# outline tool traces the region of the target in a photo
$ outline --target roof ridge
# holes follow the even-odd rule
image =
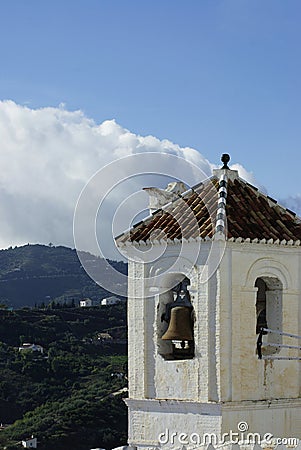
[[[219,183],[218,194],[217,213],[216,220],[215,233],[219,233],[225,236],[226,238],[226,204],[227,194],[228,178],[226,174],[227,173],[225,173],[220,176]]]

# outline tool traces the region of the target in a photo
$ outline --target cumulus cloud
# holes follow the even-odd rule
[[[125,156],[151,152],[177,156],[198,166],[206,176],[210,176],[213,165],[196,150],[188,147],[182,147],[167,140],[160,140],[153,136],[138,136],[110,119],[98,125],[80,111],[68,111],[62,106],[57,108],[49,107],[34,110],[17,104],[12,101],[1,101],[0,106],[0,130],[1,140],[0,163],[1,170],[0,185],[0,206],[1,224],[0,247],[4,248],[13,245],[38,242],[73,246],[72,222],[75,205],[81,191],[89,179],[97,170],[114,161]],[[161,178],[153,178],[139,180],[136,185],[141,187],[155,185]],[[107,212],[111,207],[116,208],[119,193],[108,196]],[[239,172],[243,172],[243,177],[254,184],[254,179],[242,167],[238,167]],[[103,223],[110,227],[109,219],[104,218]]]
[[[34,110],[17,104],[12,101],[1,101],[0,106],[0,127],[1,141],[0,164],[1,169],[0,186],[0,202],[1,226],[0,247],[36,242],[73,245],[72,224],[74,210],[79,194],[88,180],[96,171],[112,161],[125,156],[146,152],[169,153],[194,162],[209,176],[211,170],[209,162],[194,149],[181,147],[166,140],[160,140],[152,136],[141,137],[130,132],[112,120],[105,121],[99,125],[79,111],[69,111],[62,107],[56,108],[48,107]]]

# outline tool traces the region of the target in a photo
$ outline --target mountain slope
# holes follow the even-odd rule
[[[97,285],[86,273],[82,267],[77,255],[76,250],[61,246],[29,245],[0,250],[0,303],[13,307],[33,306],[37,304],[47,304],[53,301],[57,301],[69,303],[73,300],[76,304],[82,297],[89,297],[96,302],[112,293]],[[115,269],[123,274],[127,274],[127,266],[124,262],[108,261]],[[84,253],[85,258],[97,261],[101,270],[102,260],[88,253]],[[114,280],[111,280],[113,286]]]
[[[97,308],[24,309],[13,311],[0,310],[0,422],[6,426],[0,433],[0,447],[11,450],[20,448],[20,440],[32,435],[37,437],[41,450],[86,450],[94,447],[114,448],[125,443],[127,438],[127,410],[122,398],[126,395],[125,391],[127,384],[126,303]],[[18,346],[23,342],[35,342],[43,347],[44,352],[18,351]],[[107,333],[113,337],[109,340],[99,339],[99,333]]]

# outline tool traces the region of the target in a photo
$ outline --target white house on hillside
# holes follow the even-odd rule
[[[35,438],[32,436],[33,437],[23,440],[22,441],[22,446],[25,448],[36,448],[38,447],[37,438]]]
[[[118,297],[114,296],[110,296],[112,297],[105,298],[101,300],[101,305],[104,306],[108,306],[116,304],[120,302],[121,301]]]
[[[44,348],[41,345],[28,343],[25,343],[20,346],[18,350],[21,351],[30,351],[43,353],[44,352]]]
[[[91,299],[89,298],[84,299],[80,300],[80,307],[92,307],[93,305],[93,303]]]

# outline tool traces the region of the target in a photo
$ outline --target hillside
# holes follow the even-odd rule
[[[122,303],[114,306],[94,308],[62,308],[58,310],[44,309],[24,309],[16,311],[0,311],[0,422],[7,425],[0,433],[0,448],[15,449],[20,448],[20,440],[32,435],[37,437],[41,450],[87,450],[94,447],[113,448],[127,442],[127,412],[122,397],[126,396],[124,389],[127,385],[126,305]],[[43,347],[45,353],[18,350],[19,345],[24,342],[35,343]],[[113,339],[99,339],[99,333],[109,332]]]
[[[45,305],[55,300],[64,303],[78,302],[81,298],[89,297],[96,302],[103,298],[112,294],[95,283],[86,273],[82,267],[75,250],[61,246],[29,245],[0,250],[0,303],[10,307],[18,308],[26,306]],[[102,260],[88,253],[82,253],[89,262],[94,261],[98,264],[99,270],[106,270]],[[115,269],[123,274],[127,274],[127,266],[124,262],[108,261]],[[114,278],[108,282],[114,285]]]

